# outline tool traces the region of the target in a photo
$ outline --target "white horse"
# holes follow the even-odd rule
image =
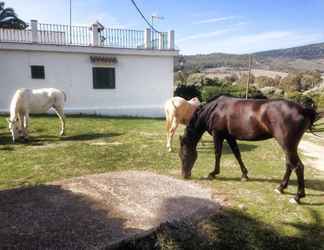
[[[26,139],[28,138],[28,134],[29,114],[45,113],[51,108],[55,111],[59,118],[61,122],[61,128],[60,135],[63,136],[65,128],[64,111],[64,104],[66,101],[66,96],[64,92],[60,90],[52,88],[45,88],[43,89],[18,89],[15,93],[11,101],[10,108],[10,117],[11,118],[7,119],[9,125],[9,129],[12,135],[13,142],[20,137]]]
[[[194,112],[200,104],[199,98],[195,97],[193,98],[188,101],[181,97],[173,97],[167,101],[164,106],[166,119],[167,138],[167,142],[166,147],[167,147],[169,152],[173,151],[172,150],[172,139],[174,135],[179,124],[182,124],[187,125],[191,118]]]

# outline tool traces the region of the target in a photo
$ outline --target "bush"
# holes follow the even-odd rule
[[[302,75],[300,74],[295,74],[289,73],[287,76],[281,79],[280,84],[281,88],[282,88],[287,92],[292,92],[301,91],[302,89],[301,83]]]
[[[202,98],[201,93],[197,86],[193,85],[187,85],[181,84],[177,86],[174,92],[174,96],[178,96],[183,98],[187,100],[189,100],[194,97],[198,97],[199,100],[202,101]]]
[[[286,98],[287,96],[287,99],[298,103],[303,105],[303,106],[316,108],[317,106],[315,100],[311,97],[307,95],[303,95],[302,93],[297,91],[292,91],[294,92],[288,92]]]
[[[203,87],[201,92],[202,94],[202,100],[206,102],[207,101],[215,96],[224,95],[228,95],[236,97],[244,98],[245,96],[245,88],[239,85],[225,85],[221,86],[207,86]],[[254,87],[251,87],[249,90],[248,98],[259,99],[266,99],[266,96],[264,95],[258,90]]]
[[[268,87],[264,87],[259,90],[263,93],[263,94],[269,98],[283,98],[284,94],[284,91],[281,89],[275,87],[269,86]]]
[[[239,80],[239,84],[243,85],[244,86],[246,85],[249,77],[248,73],[244,73],[242,74],[241,75]],[[255,82],[255,77],[251,72],[250,77],[250,79],[249,83],[252,84]]]
[[[315,102],[317,106],[317,108],[323,110],[324,108],[324,94],[316,93],[311,93],[313,94],[309,94],[309,95]]]
[[[259,76],[255,78],[255,83],[258,87],[262,88],[267,87],[272,87],[276,85],[275,82],[276,81],[272,78],[267,76]]]

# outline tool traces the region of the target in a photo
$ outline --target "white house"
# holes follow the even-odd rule
[[[0,112],[8,112],[10,101],[16,89],[21,88],[37,88],[54,87],[62,90],[67,94],[66,113],[78,113],[112,115],[142,116],[155,117],[163,115],[163,103],[172,96],[173,88],[173,59],[178,53],[174,46],[174,31],[157,33],[149,29],[143,31],[120,29],[103,28],[98,22],[90,27],[86,27],[46,24],[40,24],[36,20],[32,20],[27,30],[16,30],[0,29]]]

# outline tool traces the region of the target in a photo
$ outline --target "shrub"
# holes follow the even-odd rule
[[[317,108],[323,110],[324,108],[324,94],[316,93],[312,93],[308,95],[315,101],[315,102],[317,106]]]
[[[187,100],[189,100],[194,97],[198,97],[198,98],[201,102],[202,98],[201,93],[197,86],[193,85],[187,85],[181,84],[177,86],[174,92],[174,96],[178,96],[183,98]]]
[[[282,98],[284,95],[284,91],[281,89],[275,87],[269,86],[268,87],[264,87],[259,90],[263,93],[263,94],[269,98]]]
[[[276,81],[272,78],[267,76],[259,76],[255,78],[255,82],[257,86],[261,88],[266,87],[270,87],[270,86],[272,87],[276,85],[275,82]]]
[[[249,77],[248,73],[245,73],[241,74],[239,81],[240,84],[245,86],[247,83]],[[250,82],[248,83],[253,84],[255,81],[255,77],[251,72],[250,77]]]
[[[302,93],[297,91],[292,91],[294,92],[288,92],[286,98],[287,96],[287,99],[298,103],[303,105],[307,107],[311,107],[316,108],[317,106],[315,100],[311,97],[307,95],[303,95]]]
[[[289,73],[286,77],[282,78],[280,84],[281,88],[283,88],[286,92],[290,92],[301,91],[302,89],[301,83],[302,75],[300,74],[295,74]]]
[[[228,95],[241,98],[245,97],[245,88],[239,85],[224,85],[222,86],[207,86],[203,87],[201,92],[202,94],[202,99],[203,101],[207,101],[215,96],[224,95]],[[266,97],[258,90],[254,87],[251,87],[249,90],[248,98],[261,99],[265,99]]]

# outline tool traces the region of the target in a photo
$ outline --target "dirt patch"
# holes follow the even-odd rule
[[[305,161],[306,163],[307,164],[319,170],[324,171],[324,147],[316,144],[309,141],[304,140],[302,141],[301,141],[299,145],[299,149],[303,152],[304,155],[308,157]]]
[[[219,201],[215,199],[211,191],[189,181],[178,180],[174,178],[141,171],[124,171],[76,178],[34,187],[0,191],[0,248],[17,248],[76,249],[105,248],[131,237],[144,235],[165,222],[177,221],[195,217],[204,217],[218,212],[220,207]]]

